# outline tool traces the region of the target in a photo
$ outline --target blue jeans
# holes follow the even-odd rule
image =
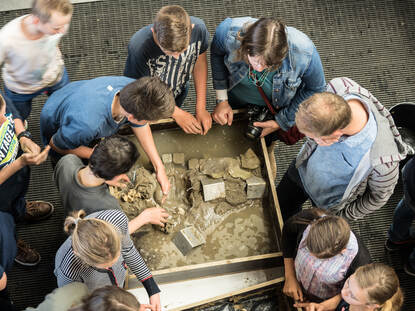
[[[410,204],[404,197],[398,204],[394,211],[393,220],[388,232],[389,239],[393,242],[397,242],[404,241],[415,237],[410,232],[412,222],[415,217],[415,207]],[[411,253],[409,257],[409,262],[411,266],[415,269],[415,247]]]
[[[32,99],[41,94],[45,92],[49,96],[55,91],[61,88],[70,82],[66,69],[64,67],[64,72],[62,77],[60,81],[53,86],[44,88],[34,93],[30,94],[22,94],[16,93],[10,90],[4,84],[5,95],[12,101],[20,116],[14,116],[23,119],[21,120],[26,120],[30,114],[32,107]]]

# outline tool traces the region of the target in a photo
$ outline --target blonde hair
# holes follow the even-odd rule
[[[65,16],[72,14],[73,10],[73,6],[70,0],[34,0],[32,4],[32,14],[38,17],[41,21],[41,22],[45,23],[49,21],[52,13],[54,11],[58,12]]]
[[[308,249],[312,254],[321,259],[330,258],[340,253],[347,246],[350,236],[351,230],[349,225],[346,220],[338,216],[329,215],[319,218],[312,222],[310,229],[305,241]]]
[[[399,311],[403,303],[403,294],[400,287],[399,280],[394,270],[390,267],[381,263],[372,263],[358,268],[354,274],[354,276],[360,288],[367,291],[368,304],[376,304],[380,305],[379,311]]]
[[[114,226],[105,221],[93,218],[84,219],[86,213],[82,210],[76,211],[66,218],[64,224],[64,231],[72,236],[72,247],[75,255],[88,265],[94,266],[111,262],[120,254],[121,246],[121,241],[120,234]]]
[[[347,102],[340,96],[329,92],[328,92],[321,93],[316,93],[301,103],[298,108],[295,118],[295,122],[300,132],[308,132],[320,137],[333,134],[336,130],[343,129],[350,123],[352,114],[351,109]]]
[[[188,13],[181,6],[175,5],[171,5],[162,7],[157,14],[154,21],[153,28],[158,42],[162,48],[171,52],[180,52],[188,47],[192,30],[192,27]]]

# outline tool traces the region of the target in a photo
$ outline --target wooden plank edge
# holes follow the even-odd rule
[[[177,311],[189,309],[202,305],[234,296],[242,294],[253,291],[280,283],[284,281],[284,277],[281,277],[276,279],[250,286],[243,289],[238,290],[234,291],[224,294],[207,299],[187,305],[169,310],[170,311]]]

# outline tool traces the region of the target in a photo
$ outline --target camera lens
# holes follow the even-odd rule
[[[259,138],[262,132],[262,128],[251,125],[253,124],[248,124],[247,130],[246,130],[245,134],[247,138],[254,140]]]

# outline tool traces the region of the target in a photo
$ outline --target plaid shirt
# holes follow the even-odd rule
[[[305,240],[310,230],[310,224],[304,232],[300,243],[295,261],[295,268],[297,279],[300,283],[306,292],[322,299],[328,299],[340,293],[346,273],[358,251],[358,245],[357,240],[353,232],[350,232],[350,237],[345,251],[333,257],[326,259],[320,259],[312,255],[306,246]]]

